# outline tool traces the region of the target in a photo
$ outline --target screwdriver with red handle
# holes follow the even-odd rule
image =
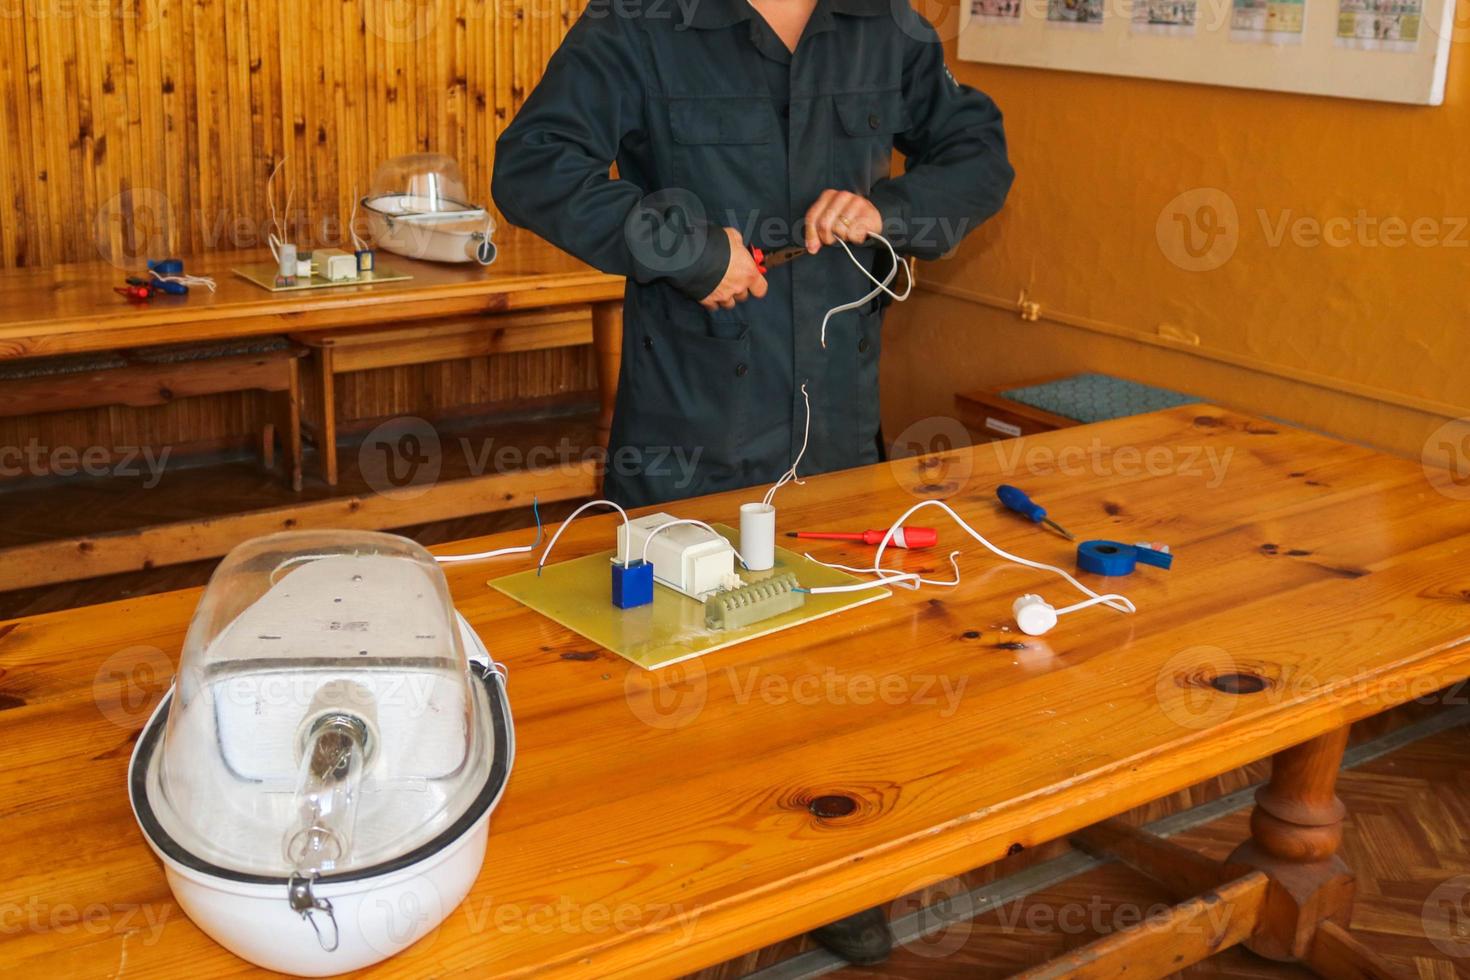
[[[896,529],[889,543],[897,548],[918,549],[931,547],[937,544],[937,529],[930,527],[901,527]],[[788,537],[808,539],[854,541],[869,545],[878,545],[888,533],[887,529],[870,529],[863,532],[787,532]]]

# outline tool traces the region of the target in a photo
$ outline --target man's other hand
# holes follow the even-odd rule
[[[730,258],[723,278],[713,291],[699,302],[707,311],[718,308],[733,309],[735,305],[751,298],[763,298],[767,293],[768,285],[737,230],[728,227],[723,229],[730,241]]]
[[[823,192],[807,212],[804,222],[805,244],[808,252],[815,254],[823,245],[834,245],[839,238],[853,244],[861,244],[871,235],[882,233],[882,219],[877,207],[864,197],[851,192],[828,189]]]

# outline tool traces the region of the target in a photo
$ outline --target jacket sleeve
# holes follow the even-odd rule
[[[635,25],[612,8],[621,0],[592,0],[550,61],[544,75],[516,117],[497,142],[492,191],[496,205],[511,223],[528,229],[598,269],[645,283],[662,278],[697,300],[709,294],[722,279],[729,260],[729,241],[723,230],[707,223],[697,202],[681,202],[677,191],[648,195],[634,183],[609,176],[623,140],[643,129],[643,71]]]
[[[933,27],[905,3],[899,7],[907,12],[900,32],[910,46],[903,73],[902,90],[909,121],[908,128],[895,136],[895,146],[906,157],[904,175],[878,181],[868,195],[883,217],[884,229],[896,248],[924,259],[938,258],[955,247],[963,237],[1001,209],[1015,175],[1008,160],[1001,113],[993,101],[982,92],[958,83],[945,65],[942,45]]]

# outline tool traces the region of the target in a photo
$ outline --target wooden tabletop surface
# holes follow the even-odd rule
[[[274,293],[232,273],[231,269],[244,263],[270,261],[268,250],[218,252],[184,259],[187,273],[214,277],[218,291],[194,287],[187,296],[158,295],[148,304],[133,304],[113,291],[130,275],[146,275],[144,261],[123,269],[103,261],[0,273],[0,359],[39,356],[95,350],[458,315],[570,303],[615,300],[622,296],[624,279],[595,270],[545,242],[527,235],[512,235],[502,245],[493,265],[422,263],[379,250],[378,263],[413,276],[407,281]]]
[[[375,969],[379,975],[672,975],[758,947],[1078,828],[1470,675],[1470,506],[1413,462],[1211,407],[1189,407],[816,478],[778,493],[782,529],[883,527],[919,498],[941,494],[996,544],[1031,558],[1072,566],[1072,545],[997,508],[992,493],[1000,481],[1024,487],[1080,538],[1169,542],[1177,556],[1172,572],[1149,568],[1106,584],[1137,602],[1136,616],[1095,608],[1068,616],[1045,638],[1027,638],[1010,628],[1009,605],[1020,592],[1037,591],[1060,607],[1076,597],[1050,574],[999,564],[933,509],[913,521],[940,527],[943,548],[963,548],[958,589],[924,588],[652,674],[635,669],[487,587],[486,579],[531,565],[526,555],[447,568],[458,606],[508,668],[520,757],[492,823],[487,859],[472,895],[420,944]],[[197,589],[0,624],[0,963],[28,975],[225,976],[250,969],[199,932],[177,908],[129,810],[124,777],[135,737],[169,678]],[[562,536],[559,559],[609,547],[615,520],[588,516]],[[689,501],[669,508],[680,515],[731,522],[748,491]],[[831,543],[812,550],[830,560],[861,562],[870,550]],[[944,571],[939,551],[896,556],[907,568]],[[475,550],[525,541],[519,532],[462,544]]]

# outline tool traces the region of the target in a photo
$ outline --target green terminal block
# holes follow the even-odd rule
[[[780,614],[800,608],[805,603],[806,593],[798,591],[798,582],[793,572],[784,572],[769,578],[710,596],[705,603],[706,626],[711,629],[739,629]]]

